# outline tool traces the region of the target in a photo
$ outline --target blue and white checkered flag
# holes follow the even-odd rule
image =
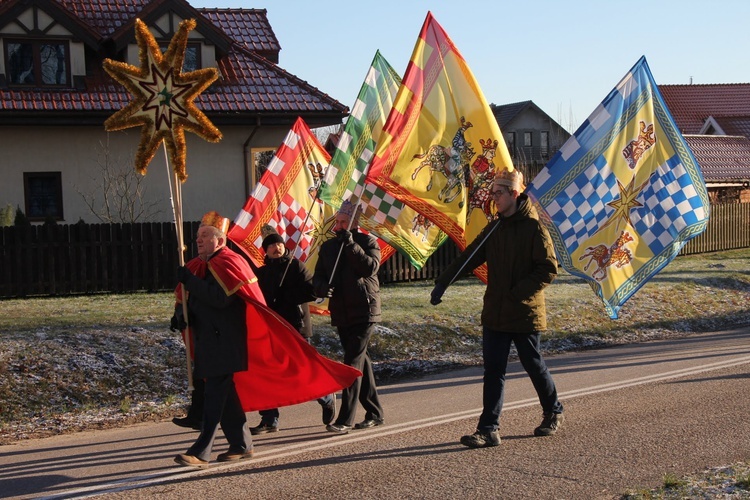
[[[696,160],[676,126],[661,96],[643,56],[536,177],[527,190],[552,236],[561,265],[569,272],[586,279],[601,298],[610,317],[616,319],[620,308],[635,292],[674,258],[687,241],[701,233],[708,223],[709,202],[704,180]]]

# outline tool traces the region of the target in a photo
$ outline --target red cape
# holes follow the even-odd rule
[[[362,373],[357,369],[329,359],[319,354],[316,349],[304,340],[297,330],[266,305],[256,278],[245,258],[226,248],[216,253],[208,262],[195,258],[185,265],[197,276],[203,278],[208,269],[229,295],[236,293],[246,302],[248,370],[234,374],[234,380],[243,409],[247,412],[281,407],[311,401],[350,386]],[[178,302],[181,302],[182,292],[180,283],[175,291]]]

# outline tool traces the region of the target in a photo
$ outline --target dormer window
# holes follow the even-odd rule
[[[69,86],[70,63],[68,42],[63,40],[14,40],[10,39],[5,41],[5,56],[6,78],[9,85],[50,86]]]
[[[197,43],[189,42],[186,47],[184,54],[183,65],[181,72],[184,73],[201,69],[201,44]],[[168,42],[162,42],[160,48],[163,54],[166,51],[168,47]]]
[[[201,46],[200,43],[188,43],[185,50],[183,64],[182,72],[188,72],[196,70],[201,68],[201,64],[200,51]]]

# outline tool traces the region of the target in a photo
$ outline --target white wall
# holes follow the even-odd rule
[[[81,219],[88,223],[100,222],[87,207],[78,191],[95,194],[100,198],[101,171],[97,164],[98,153],[102,150],[100,143],[108,143],[112,156],[132,168],[134,155],[140,139],[140,128],[108,133],[101,127],[0,127],[0,201],[1,208],[11,204],[25,210],[23,172],[62,172],[64,223],[74,223]],[[245,185],[243,146],[252,132],[252,127],[219,127],[225,137],[218,143],[209,143],[191,133],[186,133],[187,147],[187,180],[182,186],[184,220],[199,220],[206,211],[215,210],[233,220],[244,204],[249,187]],[[159,214],[151,220],[171,222],[173,218],[169,192],[168,172],[162,147],[150,164],[144,181],[146,201],[157,201]],[[254,135],[249,147],[278,147],[289,129],[268,129]]]

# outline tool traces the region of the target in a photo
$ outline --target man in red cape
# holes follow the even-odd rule
[[[214,212],[208,212],[200,225],[217,228],[215,245],[209,255],[199,247],[199,256],[189,261],[179,273],[180,281],[175,291],[177,299],[176,316],[182,313],[183,282],[188,292],[200,280],[208,279],[217,282],[227,297],[236,296],[245,302],[246,353],[231,353],[228,358],[211,361],[239,366],[246,359],[245,369],[232,369],[234,386],[243,412],[281,407],[309,401],[335,392],[351,385],[361,374],[359,370],[323,357],[299,335],[295,328],[266,306],[263,296],[254,274],[245,258],[225,246],[229,220]],[[207,370],[205,357],[199,352],[202,344],[198,341],[195,352],[197,377],[202,377]],[[213,409],[206,407],[204,411],[204,420],[200,440],[209,432],[212,443],[216,429],[206,429],[206,417]],[[185,465],[205,465],[210,449],[209,444],[207,454],[203,446],[197,463],[177,462]],[[246,458],[244,454],[229,453],[224,459]],[[187,461],[193,462],[189,449]],[[192,319],[194,314],[188,311],[188,320]]]

